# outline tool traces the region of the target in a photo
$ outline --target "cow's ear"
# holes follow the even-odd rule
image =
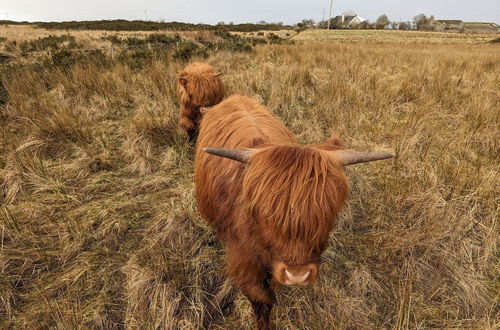
[[[179,84],[183,85],[185,88],[187,84],[187,78],[185,77],[181,77],[183,76],[179,77],[178,76],[178,80]]]
[[[333,135],[323,143],[324,145],[333,146],[342,147],[342,143],[340,138],[338,136],[334,135]]]

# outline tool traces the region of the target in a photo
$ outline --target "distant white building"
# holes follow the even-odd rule
[[[355,27],[367,20],[357,15],[348,15],[342,14],[344,15],[340,15],[333,18],[333,23],[338,26],[341,27]]]

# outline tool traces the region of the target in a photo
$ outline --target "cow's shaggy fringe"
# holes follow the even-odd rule
[[[244,206],[249,214],[253,214],[256,218],[265,219],[273,233],[284,241],[290,241],[305,240],[311,243],[310,249],[318,249],[321,236],[333,226],[332,221],[340,210],[347,195],[347,184],[342,167],[331,158],[325,148],[321,150],[293,145],[277,146],[266,145],[255,155],[249,167],[242,185]],[[296,257],[302,251],[295,251],[287,258],[292,262],[297,262]],[[310,253],[313,251],[304,251]]]
[[[286,288],[277,293],[273,321],[278,329],[468,328],[473,329],[498,329],[500,322],[498,303],[498,264],[499,108],[498,73],[500,62],[498,44],[448,45],[373,43],[365,39],[364,43],[312,42],[294,45],[256,47],[252,54],[217,53],[206,60],[222,72],[228,94],[237,92],[257,98],[279,117],[303,145],[325,140],[335,131],[346,148],[372,150],[379,146],[398,151],[394,161],[355,166],[345,171],[351,190],[323,257],[319,280],[315,288]],[[0,105],[0,328],[155,328],[173,324],[180,328],[247,329],[254,324],[251,307],[245,297],[224,285],[224,251],[195,208],[192,150],[187,147],[183,130],[172,131],[167,144],[148,133],[137,134],[159,148],[145,174],[140,176],[124,152],[132,119],[145,131],[149,130],[148,108],[166,130],[177,124],[176,75],[186,64],[160,60],[137,72],[118,62],[107,68],[79,65],[63,70],[49,66],[2,73],[2,84],[8,92],[7,103]],[[383,39],[389,30],[376,33]],[[63,110],[72,112],[55,119]],[[36,117],[38,110],[47,117]]]

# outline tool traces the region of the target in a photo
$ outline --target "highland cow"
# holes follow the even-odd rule
[[[200,213],[210,223],[219,239],[224,242],[228,252],[227,269],[229,275],[251,303],[256,316],[259,329],[269,329],[271,309],[275,300],[273,287],[281,285],[312,285],[317,281],[321,254],[326,248],[335,217],[344,203],[348,192],[348,185],[342,167],[347,165],[393,157],[387,153],[365,153],[343,150],[335,138],[322,145],[301,146],[289,130],[267,109],[252,99],[242,96],[234,95],[210,109],[201,119],[196,151],[195,170],[196,196]]]
[[[224,95],[224,88],[222,82],[219,77],[221,73],[216,72],[212,66],[204,63],[194,63],[189,65],[179,73],[178,79],[177,92],[180,104],[180,114],[179,125],[186,131],[189,136],[189,141],[193,142],[196,138],[198,127],[198,123],[201,117],[200,108],[213,106],[221,101]]]

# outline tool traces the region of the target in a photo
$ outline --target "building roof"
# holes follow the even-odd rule
[[[357,17],[361,22],[365,21],[365,19],[357,15],[340,15],[336,16],[332,19],[336,22],[342,22],[342,16],[344,19],[343,23],[346,24],[350,23],[351,21]]]
[[[437,22],[443,24],[460,24],[464,22],[461,20],[437,20],[434,22]]]
[[[495,28],[500,27],[498,24],[489,22],[464,22],[465,25],[470,26],[493,27]]]
[[[339,15],[334,18],[335,19],[343,20],[342,19],[343,16],[344,18],[344,22],[348,22],[352,20],[352,19],[356,17],[357,16],[345,15]]]

